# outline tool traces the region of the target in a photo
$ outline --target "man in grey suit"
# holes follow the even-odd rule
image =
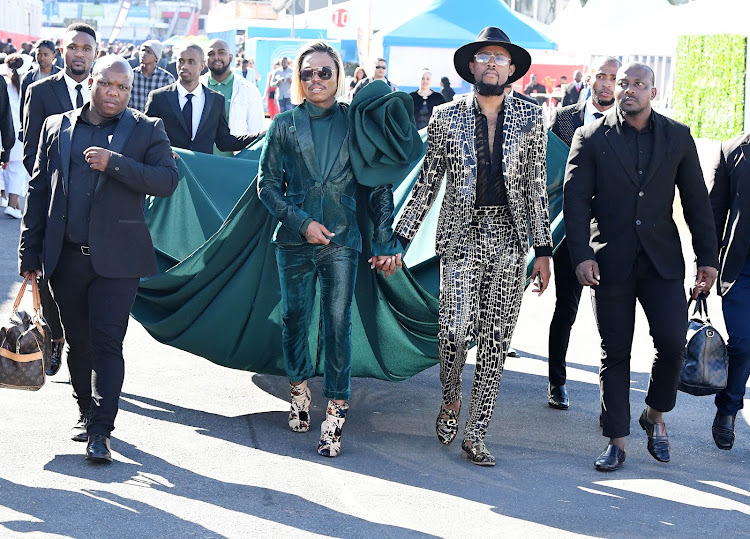
[[[436,252],[440,257],[441,285],[438,341],[442,390],[442,402],[436,422],[436,434],[441,443],[448,445],[456,438],[461,400],[461,379],[469,342],[477,341],[477,361],[474,373],[469,416],[464,431],[462,450],[473,463],[482,466],[494,466],[495,458],[485,446],[484,440],[496,400],[504,362],[520,309],[521,297],[526,280],[526,256],[529,246],[529,228],[532,232],[536,261],[532,270],[537,282],[536,293],[541,294],[549,283],[552,246],[546,190],[546,132],[540,106],[504,93],[505,87],[524,76],[531,64],[531,56],[524,48],[512,43],[503,30],[489,26],[480,33],[477,40],[458,49],[454,56],[454,67],[463,79],[475,85],[476,92],[436,108],[428,126],[428,146],[420,175],[395,230],[403,244],[413,239],[437,196],[444,178],[446,183],[436,239]]]

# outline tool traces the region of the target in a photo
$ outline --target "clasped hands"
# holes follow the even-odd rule
[[[397,269],[402,268],[402,254],[373,256],[367,260],[371,265],[371,269],[375,269],[386,278],[395,273]],[[331,239],[335,234],[331,232],[322,224],[313,220],[308,226],[305,232],[305,236],[308,242],[312,244],[328,245]]]

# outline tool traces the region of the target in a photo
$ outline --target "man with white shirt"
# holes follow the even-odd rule
[[[200,74],[205,65],[203,48],[195,44],[190,44],[179,52],[177,63],[179,80],[171,85],[152,91],[146,105],[145,112],[146,116],[162,118],[163,122],[172,146],[204,153],[213,153],[214,142],[221,151],[239,151],[257,139],[261,134],[235,136],[231,134],[227,120],[224,96],[210,89],[200,82]]]
[[[47,117],[79,108],[90,101],[90,72],[96,56],[97,45],[96,32],[90,25],[82,23],[74,23],[67,28],[61,42],[61,51],[64,57],[64,70],[29,85],[24,96],[22,123],[23,155],[23,165],[32,177],[39,140],[43,125]],[[61,365],[64,336],[58,307],[50,292],[48,283],[44,280],[39,288],[43,314],[50,327],[53,341],[51,353],[51,364],[47,374],[51,376],[57,373]],[[79,441],[86,441],[87,417],[82,409],[78,421],[71,434],[72,439]]]
[[[556,297],[555,310],[550,324],[549,337],[548,365],[549,369],[548,405],[557,409],[566,409],[570,406],[566,386],[566,358],[571,328],[576,318],[582,290],[582,286],[578,281],[571,259],[566,240],[564,239],[553,256]],[[591,82],[591,95],[587,100],[557,109],[552,109],[552,116],[549,129],[570,147],[577,128],[595,121],[614,106],[614,95],[616,75],[621,63],[614,57],[597,58],[592,64],[593,68],[590,76]]]
[[[236,136],[257,133],[263,131],[264,115],[261,95],[257,87],[252,83],[231,71],[231,67],[233,58],[229,51],[229,46],[224,40],[215,39],[210,42],[206,52],[209,72],[200,77],[201,82],[210,89],[220,93],[224,96],[227,120],[231,134]],[[223,152],[214,146],[214,154],[220,155],[231,156],[233,152]]]

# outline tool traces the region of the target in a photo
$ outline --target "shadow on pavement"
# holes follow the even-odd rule
[[[471,500],[494,507],[496,513],[581,534],[626,536],[636,528],[643,536],[676,531],[669,527],[679,520],[679,529],[699,535],[716,529],[717,509],[746,511],[743,496],[721,489],[710,495],[727,503],[715,506],[690,503],[694,508],[686,512],[679,497],[640,486],[643,481],[654,481],[656,486],[710,492],[700,479],[736,486],[749,452],[746,444],[738,443],[733,452],[721,452],[713,446],[710,431],[713,409],[709,400],[700,412],[686,415],[678,411],[666,417],[673,446],[673,463],[659,464],[647,454],[645,437],[634,420],[627,448],[628,459],[625,467],[612,475],[594,471],[593,461],[606,444],[598,426],[599,400],[597,385],[569,381],[572,407],[567,411],[553,410],[546,405],[546,378],[517,372],[506,372],[486,444],[499,460],[496,468],[478,468],[461,457],[460,438],[449,447],[440,446],[434,435],[434,421],[440,399],[436,367],[400,384],[367,379],[354,379],[351,406],[344,432],[342,456],[329,460],[316,455],[318,429],[324,414],[325,399],[321,396],[322,379],[310,381],[313,399],[311,432],[303,434],[291,432],[286,426],[286,412],[268,412],[229,417],[181,407],[138,395],[122,395],[159,409],[142,408],[123,401],[123,409],[152,418],[193,426],[201,434],[276,454]],[[128,447],[122,452],[133,460],[150,462],[155,470],[167,469],[175,476],[206,484],[208,493],[222,484],[174,466]],[[249,496],[281,496],[285,505],[329,512],[336,518],[352,519],[287,493],[232,484]],[[289,383],[282,377],[255,375],[252,380],[259,388],[286,401]],[[636,419],[642,408],[649,375],[632,373],[631,414]],[[293,514],[287,519],[275,509],[257,516],[307,529]],[[464,375],[464,395],[469,395],[472,367],[467,365]],[[248,509],[237,501],[226,507],[240,511]],[[622,521],[622,534],[610,526]],[[608,522],[608,530],[601,529],[602,518]],[[461,427],[468,411],[465,407],[461,416]],[[677,398],[695,404],[683,394]],[[210,495],[205,501],[217,503]],[[317,528],[308,531],[327,533]]]

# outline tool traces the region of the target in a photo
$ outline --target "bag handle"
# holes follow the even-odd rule
[[[26,290],[27,286],[30,280],[32,284],[32,302],[35,313],[40,314],[41,312],[40,298],[38,284],[35,273],[31,272],[25,277],[13,306],[12,311],[14,314],[17,312]]]
[[[696,301],[696,305],[693,311],[694,318],[697,314],[701,319],[710,324],[711,322],[708,314],[707,301],[707,297],[705,293],[701,292],[698,296]],[[690,293],[690,299],[688,303],[688,312],[693,301],[692,294],[693,290],[691,288]]]

